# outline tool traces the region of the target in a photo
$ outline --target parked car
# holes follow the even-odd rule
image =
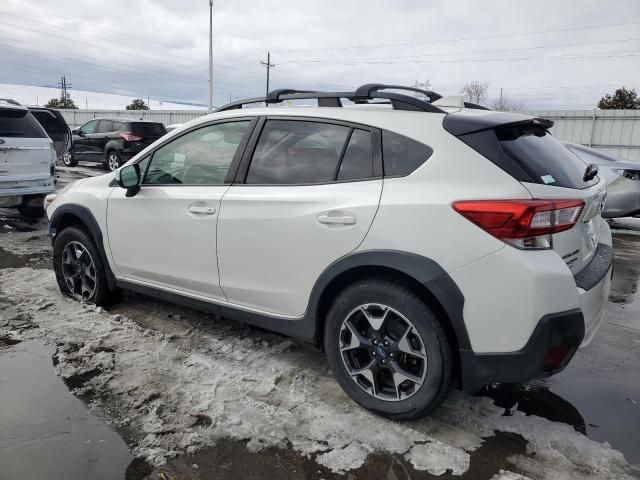
[[[595,164],[599,171],[599,175],[607,182],[607,198],[602,217],[610,218],[640,215],[640,163],[626,161],[614,156],[584,145],[565,143],[565,146],[587,164]]]
[[[236,102],[186,124],[148,147],[115,173],[80,181],[47,201],[56,277],[63,293],[81,301],[103,304],[111,300],[118,286],[197,307],[310,342],[324,349],[336,381],[359,405],[393,419],[414,419],[434,409],[456,383],[471,393],[492,382],[520,382],[557,373],[565,367],[579,347],[588,344],[596,333],[610,289],[613,253],[610,229],[601,216],[606,184],[549,133],[550,121],[525,115],[487,111],[463,103],[453,108],[432,92],[424,92],[434,103],[415,98],[411,87],[365,85],[350,93],[274,91],[265,98]],[[319,107],[242,108],[256,100],[272,104],[299,99],[317,99]],[[344,97],[361,105],[341,107]]]
[[[70,142],[70,133],[65,121],[57,111],[39,107],[28,108],[11,99],[0,99],[0,207],[17,207],[22,215],[33,217],[44,216],[43,202],[45,195],[55,191],[55,162],[58,155],[62,155],[68,149]]]
[[[158,139],[167,133],[163,123],[137,120],[99,118],[91,120],[80,127],[73,130],[72,148],[70,153],[63,158],[63,163],[67,166],[72,167],[77,165],[78,161],[82,161],[100,163],[111,170],[115,170],[124,163]]]

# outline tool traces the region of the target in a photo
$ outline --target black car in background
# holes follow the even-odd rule
[[[98,118],[92,120],[73,130],[72,150],[63,157],[63,163],[67,166],[76,166],[79,161],[86,161],[100,163],[112,170],[116,169],[153,142],[167,133],[163,123],[138,120]]]

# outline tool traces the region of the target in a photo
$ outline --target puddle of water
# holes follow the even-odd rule
[[[13,268],[28,267],[38,269],[44,269],[51,268],[51,254],[47,253],[48,254],[35,253],[31,254],[19,255],[0,247],[0,269],[9,268]]]
[[[88,412],[83,402],[72,395],[53,371],[51,361],[53,350],[37,341],[26,341],[0,350],[0,445],[0,477],[9,479],[34,480],[58,478],[68,480],[94,480],[123,478],[133,458],[123,440],[104,423]]]
[[[333,473],[313,460],[302,456],[290,449],[267,448],[259,452],[249,452],[246,447],[246,442],[230,440],[220,442],[214,447],[205,448],[193,455],[181,456],[170,460],[167,466],[154,471],[148,478],[172,480],[191,478],[226,480],[242,480],[256,478],[267,478],[271,480],[338,480],[367,480],[374,479],[397,480],[423,480],[440,479],[477,480],[490,478],[501,469],[513,470],[513,466],[505,460],[511,456],[526,453],[526,442],[518,435],[498,432],[495,436],[487,438],[482,446],[471,454],[470,469],[463,476],[455,476],[449,473],[437,477],[424,471],[417,471],[400,455],[376,454],[369,455],[364,465],[360,468],[341,475]]]

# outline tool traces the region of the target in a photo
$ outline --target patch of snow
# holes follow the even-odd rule
[[[470,458],[469,454],[461,450],[439,442],[428,442],[430,443],[414,445],[405,457],[413,466],[417,470],[425,470],[434,475],[441,475],[450,470],[453,475],[462,475],[468,470],[470,463]]]
[[[526,477],[522,475],[507,471],[501,470],[500,469],[499,473],[494,475],[490,480],[532,480],[528,477]]]
[[[469,468],[469,454],[497,430],[519,434],[528,441],[527,454],[510,459],[517,469],[537,479],[543,470],[549,478],[576,478],[629,479],[629,466],[620,452],[587,438],[569,426],[517,412],[509,418],[486,397],[470,397],[456,391],[429,418],[400,424],[375,416],[353,403],[328,373],[326,363],[317,350],[271,334],[258,332],[226,320],[163,304],[152,304],[144,299],[122,305],[116,314],[75,302],[60,294],[52,271],[22,268],[0,270],[0,281],[3,297],[11,304],[12,320],[4,323],[0,310],[0,332],[18,328],[14,333],[25,338],[40,338],[57,345],[57,372],[67,380],[79,382],[74,392],[92,397],[92,409],[137,433],[133,451],[158,467],[174,456],[192,452],[226,438],[248,440],[247,448],[255,452],[267,447],[291,448],[338,473],[361,467],[370,453],[378,452],[405,456],[415,467],[439,475],[449,471],[462,476]],[[23,327],[30,322],[39,328]]]

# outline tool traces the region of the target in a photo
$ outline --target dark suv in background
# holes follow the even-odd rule
[[[163,123],[137,120],[100,118],[91,120],[80,127],[73,130],[72,150],[63,157],[63,163],[67,166],[76,166],[79,161],[85,161],[101,163],[113,171],[156,140],[167,133]]]

